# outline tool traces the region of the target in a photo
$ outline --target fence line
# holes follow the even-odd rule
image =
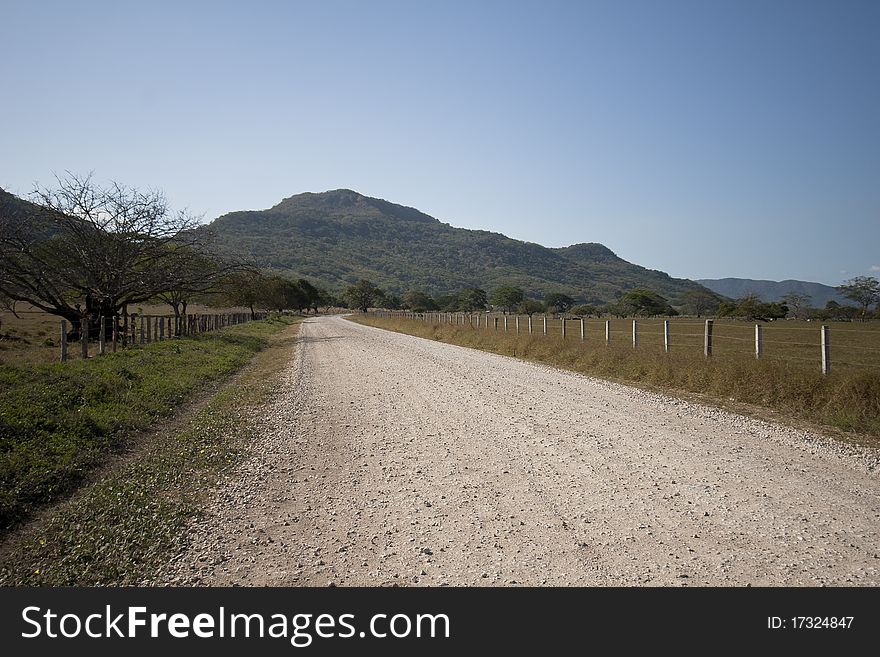
[[[253,318],[249,312],[208,314],[204,313],[175,315],[149,315],[139,314],[123,315],[116,318],[99,317],[98,340],[98,355],[106,355],[106,325],[111,323],[111,352],[116,353],[118,346],[128,347],[201,334],[268,317],[268,313],[262,312],[255,313]],[[86,320],[80,322],[80,339],[82,359],[89,359],[89,342],[93,337]],[[61,319],[60,361],[65,363],[69,358],[68,335],[67,321]]]
[[[753,337],[725,335],[725,330],[741,326],[709,319],[702,321],[703,332],[677,333],[676,328],[698,326],[694,321],[676,322],[662,319],[662,331],[645,330],[640,320],[632,318],[632,349],[640,351],[642,346],[653,346],[656,339],[665,353],[698,348],[698,343],[676,343],[677,338],[702,338],[702,349],[705,359],[711,359],[721,350],[722,354],[749,354],[757,360],[768,358],[775,360],[809,362],[815,363],[825,376],[832,371],[831,329],[825,324],[815,328],[778,326],[776,322],[765,326],[755,323]],[[433,324],[454,324],[471,328],[510,332],[521,335],[521,315],[514,315],[511,323],[507,314],[430,312],[392,311],[372,311],[370,315],[393,319],[408,319]],[[556,328],[552,329],[547,315],[540,315],[540,330],[533,330],[533,315],[526,315],[528,334],[546,337],[554,335],[565,340],[569,339],[569,321],[578,321],[581,341],[600,336],[584,318],[559,317],[551,320]],[[803,342],[803,336],[791,341],[767,338],[766,333],[773,335],[777,330],[781,332],[790,330],[809,331],[816,335],[816,342]],[[815,349],[815,358],[808,358],[802,355],[766,353],[767,345],[782,345],[799,349],[795,353],[803,354],[803,348]],[[880,353],[880,348],[868,346],[841,344],[837,342],[834,347],[835,353],[855,349],[863,352]],[[611,344],[614,332],[620,336],[620,327],[612,332],[612,320],[604,320],[604,344]],[[837,360],[837,364],[858,367],[880,367],[880,363],[856,363],[851,360]],[[870,333],[880,338],[880,332],[834,328],[835,336],[849,333]],[[752,348],[746,351],[725,346],[729,341],[738,344],[751,344]]]

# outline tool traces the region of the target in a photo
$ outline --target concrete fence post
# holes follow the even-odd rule
[[[586,333],[585,332],[586,328],[585,324],[585,320],[582,316],[580,319],[580,331],[581,341],[584,341],[586,337]]]
[[[670,320],[664,320],[663,328],[664,330],[664,352],[669,354],[670,350]]]
[[[761,359],[763,352],[763,341],[762,328],[760,324],[755,324],[755,359]]]
[[[704,340],[704,355],[706,358],[711,357],[713,345],[712,343],[713,331],[713,320],[708,319],[705,321]]]
[[[632,319],[632,338],[633,350],[637,349],[638,343],[638,323],[636,319]]]
[[[605,324],[605,336],[606,344],[609,344],[611,341],[611,321],[606,319]]]
[[[822,372],[823,375],[828,375],[831,370],[830,348],[829,337],[829,331],[828,326],[823,325],[821,328],[821,350],[822,356],[821,360]]]

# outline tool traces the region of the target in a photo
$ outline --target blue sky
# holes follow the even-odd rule
[[[684,277],[796,278],[835,284],[846,278],[880,270],[880,2],[851,0],[491,2],[53,2],[0,0],[0,80],[0,187],[26,196],[36,182],[50,185],[55,171],[95,172],[98,178],[164,190],[174,206],[212,219],[230,210],[266,208],[297,192],[347,188],[418,208],[456,226],[487,229],[552,247],[596,240],[636,263]]]

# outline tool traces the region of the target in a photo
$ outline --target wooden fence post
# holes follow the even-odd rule
[[[561,320],[562,324],[562,338],[565,339],[566,337],[566,319],[564,315],[563,316]]]
[[[670,320],[664,320],[664,349],[665,353],[669,353],[670,349]]]
[[[80,320],[81,348],[83,359],[88,359],[89,355],[88,339],[89,335],[88,320],[87,316],[82,316]]]
[[[638,324],[636,319],[632,319],[632,338],[633,350],[637,349],[638,343]]]
[[[533,333],[532,315],[530,313],[528,316],[528,333],[531,334]]]
[[[705,320],[704,343],[704,356],[707,358],[712,355],[712,346],[713,320],[708,319]]]
[[[546,337],[547,333],[547,319],[546,315],[543,315],[543,333]]]
[[[823,375],[828,375],[831,370],[829,331],[828,326],[823,325],[821,328],[821,340],[822,360],[821,362]]]
[[[611,341],[611,321],[606,319],[605,324],[605,335],[606,345],[610,343]]]
[[[584,341],[586,337],[585,330],[585,320],[582,316],[580,319],[580,332],[581,340]]]
[[[99,332],[99,355],[106,355],[106,334],[105,319],[102,314],[99,318],[100,325]]]
[[[508,316],[506,313],[504,316],[504,331],[507,332],[508,330]]]
[[[61,351],[60,356],[61,362],[66,362],[68,358],[67,328],[67,323],[65,320],[61,320],[61,326],[60,347]]]
[[[762,328],[760,324],[755,324],[755,355],[756,359],[760,359],[762,357],[763,349],[763,343]]]

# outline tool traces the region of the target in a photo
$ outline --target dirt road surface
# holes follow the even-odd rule
[[[204,518],[191,527],[182,552],[161,576],[164,583],[226,585],[799,585],[880,583],[880,483],[876,452],[846,447],[829,439],[695,404],[526,362],[358,325],[339,317],[321,317],[302,324],[300,342],[275,402],[263,412],[255,456],[230,474]]]

